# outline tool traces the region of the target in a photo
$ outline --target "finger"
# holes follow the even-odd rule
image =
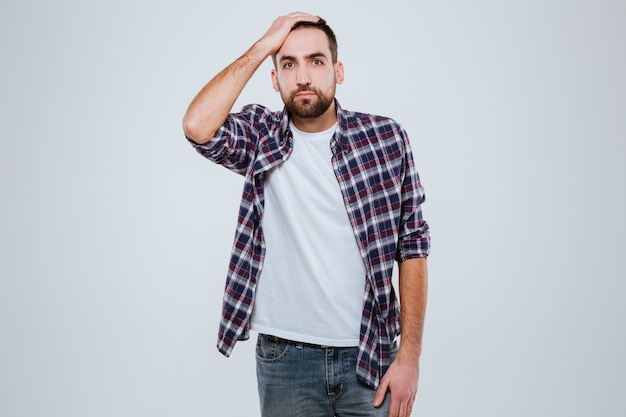
[[[374,407],[379,407],[382,403],[383,402],[389,386],[387,379],[383,378],[376,392],[373,403]]]
[[[413,406],[415,398],[415,395],[412,395],[407,401],[405,404],[405,413],[406,417],[410,417],[412,413]],[[401,414],[400,414],[401,416],[403,415]]]
[[[398,416],[401,417],[408,417],[411,415],[406,411],[408,410],[408,406],[407,402],[403,401],[402,401],[399,406]]]
[[[321,19],[320,18],[311,14],[302,12],[295,12],[288,14],[286,17],[293,21],[304,21],[317,22]]]
[[[393,393],[391,396],[391,402],[389,412],[389,417],[399,417],[400,415],[400,402],[394,398]]]

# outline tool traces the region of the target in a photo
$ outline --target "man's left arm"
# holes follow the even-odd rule
[[[382,379],[376,394],[374,402],[375,408],[381,404],[387,391],[391,391],[391,401],[389,417],[410,417],[418,387],[419,371],[419,363],[422,347],[422,338],[427,296],[427,287],[428,275],[426,257],[403,260],[399,265],[399,282],[401,313],[401,340],[397,356]]]

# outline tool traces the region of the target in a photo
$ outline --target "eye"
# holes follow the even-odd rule
[[[317,65],[322,65],[325,63],[320,59],[315,59],[312,61],[313,65],[319,66]]]
[[[286,69],[293,68],[294,64],[291,62],[287,62],[283,65],[283,69]]]

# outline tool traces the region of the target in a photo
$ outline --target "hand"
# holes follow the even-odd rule
[[[384,400],[387,390],[390,390],[391,396],[391,400],[389,417],[410,417],[418,388],[419,370],[419,363],[412,361],[404,361],[399,352],[397,358],[393,361],[388,370],[382,379],[374,399],[374,407],[380,406]]]
[[[293,26],[298,22],[305,21],[315,23],[319,21],[319,17],[307,13],[299,12],[294,12],[285,16],[281,16],[275,19],[275,20],[267,31],[259,41],[261,43],[265,44],[269,51],[270,56],[271,55],[275,54],[280,48],[289,34]]]

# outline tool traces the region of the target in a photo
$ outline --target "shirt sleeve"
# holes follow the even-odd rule
[[[231,113],[209,142],[202,144],[198,144],[189,139],[190,144],[202,155],[208,159],[229,169],[237,174],[244,175],[249,165],[254,158],[259,140],[260,132],[265,130],[266,120],[271,116],[271,112],[264,106],[254,104],[243,107],[239,113]]]
[[[403,140],[405,152],[405,173],[402,185],[402,215],[399,232],[396,259],[399,262],[409,259],[423,257],[428,257],[430,250],[430,235],[428,223],[423,219],[422,206],[425,200],[425,193],[415,166],[409,138],[405,131],[401,128],[401,135]]]

